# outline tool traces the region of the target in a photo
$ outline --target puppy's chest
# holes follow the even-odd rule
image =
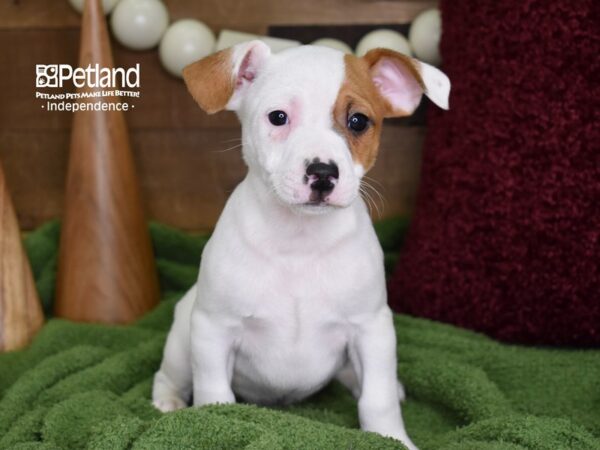
[[[258,318],[275,316],[296,317],[301,321],[305,316],[310,317],[329,315],[335,318],[344,315],[347,310],[357,306],[357,299],[364,298],[366,293],[380,281],[377,276],[379,268],[376,258],[353,247],[330,249],[320,251],[318,247],[308,246],[297,251],[288,253],[276,251],[260,253],[250,251],[246,252],[243,259],[231,259],[229,266],[237,270],[226,272],[220,270],[219,277],[220,290],[231,294],[229,299],[244,316],[253,316]]]
[[[335,340],[340,339],[346,332],[347,324],[345,316],[335,303],[324,300],[320,304],[318,295],[286,292],[279,295],[274,295],[269,300],[262,303],[254,303],[254,307],[242,319],[243,334],[246,339],[264,339],[268,340],[277,339],[291,345],[303,345],[302,342],[326,338]]]
[[[345,269],[323,261],[307,259],[303,261],[279,261],[275,259],[268,264],[262,265],[258,271],[251,270],[250,279],[246,279],[247,283],[240,282],[237,287],[245,293],[245,314],[257,318],[272,318],[277,320],[288,317],[294,317],[296,322],[301,323],[306,320],[314,322],[316,317],[321,317],[325,320],[331,320],[344,315],[345,306],[352,302],[352,297],[356,295],[356,289],[365,284],[365,280],[359,278],[351,281],[350,267]]]
[[[287,347],[301,347],[317,345],[321,342],[340,343],[346,340],[347,328],[345,305],[352,300],[347,297],[352,294],[346,288],[345,275],[337,270],[326,261],[312,261],[307,258],[270,264],[262,267],[261,275],[257,277],[258,283],[246,291],[242,321],[244,341],[248,344],[264,342],[281,342]]]

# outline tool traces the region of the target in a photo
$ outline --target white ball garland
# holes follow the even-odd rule
[[[366,34],[359,42],[356,48],[356,55],[360,57],[366,54],[369,50],[380,47],[390,49],[411,56],[411,50],[409,42],[401,33],[388,29],[377,29]]]
[[[215,43],[215,37],[211,29],[202,22],[192,19],[184,19],[172,23],[162,37],[159,48],[159,53],[160,61],[167,71],[176,76],[181,77],[182,69],[186,66],[214,52]]]
[[[311,45],[322,46],[332,48],[343,52],[347,54],[352,54],[353,52],[350,46],[344,42],[340,40],[332,38],[321,38],[312,42]]]
[[[439,45],[441,34],[441,18],[439,9],[434,8],[423,12],[416,17],[411,26],[409,33],[409,40],[416,57],[427,63],[434,65],[439,65],[441,61],[439,50]]]
[[[102,0],[101,3],[105,14],[109,14],[113,9],[119,0]],[[83,10],[85,0],[69,0],[69,2],[74,9],[81,13]]]
[[[106,15],[112,12],[110,23],[115,38],[126,47],[135,50],[146,50],[154,47],[160,42],[159,57],[162,64],[168,72],[180,78],[184,67],[220,49],[224,45],[252,39],[260,39],[268,43],[275,51],[299,45],[301,42],[264,36],[257,36],[230,30],[222,30],[217,41],[211,29],[203,23],[194,19],[182,19],[169,25],[169,13],[162,0],[101,0]],[[441,21],[440,12],[436,7],[418,15],[410,26],[409,41],[399,32],[388,29],[377,29],[364,35],[356,47],[355,54],[360,57],[373,48],[387,48],[411,56],[413,51],[416,57],[432,65],[440,65],[439,43],[441,35]],[[347,54],[353,53],[351,47],[341,40],[324,37],[316,40],[310,44],[336,49]],[[85,0],[68,0],[72,7],[82,13]]]
[[[114,9],[111,19],[111,27],[115,37],[120,43],[129,48],[135,50],[146,50],[155,47],[159,42],[169,23],[169,14],[167,9],[161,0],[121,0]]]

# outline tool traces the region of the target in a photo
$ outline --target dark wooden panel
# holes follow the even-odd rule
[[[235,146],[239,137],[239,128],[216,130],[131,130],[131,138],[147,212],[150,218],[188,230],[210,229],[215,223],[229,194],[244,175],[245,169],[238,149],[225,150]],[[21,131],[0,132],[0,155],[21,225],[24,229],[31,229],[51,218],[60,217],[62,209],[69,131],[38,132],[32,135]],[[420,167],[420,151],[424,136],[424,129],[419,127],[389,126],[385,127],[378,162],[368,176],[376,181],[368,180],[385,198],[384,206],[377,200],[383,217],[408,213],[412,208]],[[379,217],[374,209],[374,217]]]
[[[371,0],[306,0],[298,1],[264,0],[256,1],[222,0],[214,1],[164,0],[173,20],[192,17],[205,22],[216,29],[226,27],[243,31],[251,27],[287,24],[344,24],[367,23],[380,24],[392,21],[399,23],[409,22],[420,12],[436,5],[438,1],[428,0],[385,1]],[[70,27],[79,25],[79,16],[70,6],[66,0],[3,0],[0,4],[0,28],[57,28]]]
[[[135,132],[133,138],[143,190],[147,200],[149,215],[156,220],[182,228],[194,230],[212,228],[218,218],[227,198],[246,173],[239,149],[235,148],[227,151],[238,143],[240,134],[238,129],[213,131],[159,131]]]
[[[46,132],[31,134],[24,132],[8,132],[3,130],[0,134],[0,159],[4,167],[8,188],[11,193],[21,228],[26,229],[31,229],[41,224],[48,219],[58,217],[62,209],[67,162],[66,158],[69,144],[69,132]]]
[[[421,153],[426,131],[426,127],[409,127],[385,124],[383,130],[380,149],[377,161],[365,179],[369,183],[378,190],[382,197],[383,206],[380,202],[381,216],[376,212],[372,210],[373,219],[389,217],[396,215],[408,215],[412,213],[419,183],[421,167]]]

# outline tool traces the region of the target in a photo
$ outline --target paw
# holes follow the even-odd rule
[[[164,413],[170,412],[185,408],[188,406],[184,401],[177,397],[167,397],[165,398],[155,399],[152,404],[159,410]]]

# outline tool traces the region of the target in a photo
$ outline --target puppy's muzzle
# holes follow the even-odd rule
[[[319,203],[322,201],[326,200],[327,195],[332,192],[339,177],[339,173],[338,166],[333,161],[329,161],[329,163],[324,163],[315,158],[312,163],[307,166],[305,178],[310,185],[311,190],[310,201],[312,203]]]

